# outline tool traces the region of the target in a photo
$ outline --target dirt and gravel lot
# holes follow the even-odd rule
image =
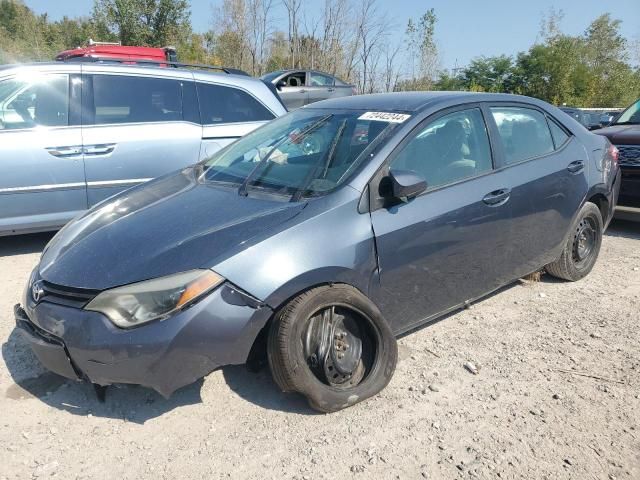
[[[97,401],[91,386],[66,381],[44,371],[13,329],[12,305],[18,301],[27,278],[50,234],[0,239],[0,334],[3,340],[0,376],[0,479],[49,478],[256,478],[325,479],[360,478],[507,478],[640,479],[640,223],[616,221],[606,236],[599,261],[590,276],[579,283],[562,283],[543,275],[541,282],[520,282],[469,308],[400,340],[400,361],[392,382],[381,395],[337,414],[316,415],[300,397],[278,393],[267,370],[254,374],[241,367],[226,368],[174,394],[169,400],[140,387],[110,388],[104,405]],[[470,361],[480,369],[476,376],[462,366]]]

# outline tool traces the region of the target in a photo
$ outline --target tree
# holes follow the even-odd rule
[[[301,59],[299,55],[300,47],[300,39],[299,35],[300,25],[300,10],[302,6],[302,0],[281,0],[287,12],[288,34],[288,41],[290,53],[290,64],[291,68],[296,68]]]
[[[418,90],[428,90],[432,88],[437,73],[439,62],[439,55],[435,39],[435,26],[437,22],[437,17],[433,8],[431,8],[421,16],[417,23],[409,19],[405,33],[407,40],[408,54],[411,61],[411,69],[410,80],[401,84],[401,89]],[[418,64],[416,73],[416,58]]]
[[[123,45],[136,45],[163,46],[185,40],[191,33],[189,4],[187,0],[95,0],[92,17],[95,23],[105,25],[110,33],[116,36]]]
[[[381,50],[379,47],[385,42],[387,22],[379,14],[377,7],[376,0],[361,0],[359,6],[358,10],[356,34],[356,42],[361,71],[359,76],[358,87],[360,93],[374,93],[376,86],[375,74],[380,57]]]
[[[462,75],[462,80],[468,87],[470,91],[498,92],[513,93],[514,89],[514,84],[513,80],[514,70],[513,61],[511,57],[504,55],[491,57],[482,57],[472,60],[469,66],[464,69]]]
[[[584,34],[585,49],[584,54],[584,63],[589,69],[591,73],[588,83],[589,96],[588,103],[593,104],[606,104],[610,105],[616,102],[629,102],[633,99],[628,94],[630,84],[633,84],[633,73],[628,64],[629,56],[627,49],[627,43],[620,33],[621,20],[613,20],[609,14],[604,14],[593,21]]]

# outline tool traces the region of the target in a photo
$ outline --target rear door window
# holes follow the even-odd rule
[[[504,151],[506,164],[511,164],[547,154],[554,151],[554,146],[551,134],[544,115],[537,110],[523,107],[491,107],[490,109],[497,126]]]
[[[197,87],[202,123],[206,125],[247,122],[266,121],[275,118],[274,114],[270,111],[256,99],[248,93],[237,88],[197,82]]]
[[[7,130],[33,128],[37,126],[56,127],[69,126],[69,77],[65,74],[48,74],[46,75],[35,75],[31,78],[19,79],[8,79],[0,82],[0,131]]]
[[[311,86],[333,86],[335,82],[333,77],[315,72],[311,72],[310,76],[310,80]]]
[[[183,121],[181,82],[177,80],[157,78],[113,75],[93,75],[94,107],[93,112],[94,120],[86,123],[98,125],[109,124],[160,122],[177,121]]]

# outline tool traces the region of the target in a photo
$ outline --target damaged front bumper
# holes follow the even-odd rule
[[[47,301],[46,297],[37,304],[27,297],[24,306],[16,305],[14,309],[17,328],[29,344],[43,366],[55,373],[74,380],[87,380],[98,385],[118,383],[137,384],[152,388],[167,398],[178,388],[191,383],[224,365],[245,363],[255,339],[272,314],[272,310],[230,284],[225,283],[199,302],[165,320],[130,329],[118,329],[103,314]]]

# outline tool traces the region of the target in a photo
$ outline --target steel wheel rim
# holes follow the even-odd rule
[[[595,250],[597,242],[596,226],[594,221],[588,217],[581,220],[576,229],[576,233],[574,237],[573,248],[573,259],[577,266],[581,266],[589,260]]]
[[[366,380],[377,362],[377,354],[380,347],[380,336],[373,324],[363,313],[349,306],[336,304],[321,308],[308,318],[302,332],[301,338],[304,358],[307,365],[317,380],[329,387],[343,390],[355,387]]]

